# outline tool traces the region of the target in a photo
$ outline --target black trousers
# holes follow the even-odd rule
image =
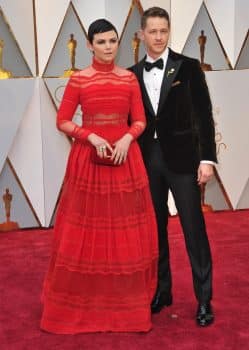
[[[168,220],[168,208],[167,203],[169,188],[173,195],[183,231],[187,251],[190,261],[192,272],[194,289],[196,297],[199,302],[206,302],[211,300],[212,296],[212,265],[210,248],[206,231],[205,223],[201,207],[200,189],[197,183],[197,174],[178,174],[169,170],[163,158],[159,142],[155,139],[151,147],[149,155],[144,159],[148,174],[153,202],[157,220],[159,240],[159,258],[158,281],[158,287],[159,291],[170,295],[172,284],[169,255],[169,250],[167,226]]]

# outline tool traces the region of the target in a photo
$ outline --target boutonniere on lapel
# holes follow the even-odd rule
[[[176,69],[172,68],[171,69],[167,71],[167,78],[172,74],[173,74],[175,70]]]

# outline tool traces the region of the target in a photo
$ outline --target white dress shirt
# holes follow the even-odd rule
[[[163,78],[165,69],[167,62],[169,50],[170,49],[166,48],[162,55],[155,60],[147,54],[146,61],[150,62],[152,63],[161,58],[163,59],[163,69],[160,69],[156,67],[153,67],[149,72],[144,69],[143,73],[143,77],[146,89],[152,105],[155,114],[157,114],[158,107],[160,96],[160,92]]]
[[[165,70],[167,62],[169,51],[167,47],[162,54],[162,55],[156,59],[154,59],[150,56],[147,53],[146,61],[153,63],[154,62],[161,58],[162,58],[163,62],[163,69],[160,69],[156,67],[154,67],[149,71],[143,70],[143,78],[146,89],[152,105],[155,114],[157,114],[158,107],[159,103],[161,88],[162,83]],[[206,160],[202,160],[201,163],[212,164],[212,165],[216,164],[215,162]],[[158,138],[155,130],[154,138]]]

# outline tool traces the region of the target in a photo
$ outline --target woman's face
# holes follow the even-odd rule
[[[117,53],[118,47],[118,38],[116,32],[113,30],[107,32],[94,34],[92,45],[89,41],[88,43],[88,47],[94,52],[94,56],[97,61],[105,63],[109,63],[115,59]]]

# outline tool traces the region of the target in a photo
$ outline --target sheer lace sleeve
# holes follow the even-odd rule
[[[140,136],[144,130],[146,126],[146,121],[144,109],[139,85],[137,79],[133,73],[132,72],[131,83],[131,98],[130,117],[131,125],[129,131],[127,132],[132,135],[134,139],[138,138]]]
[[[82,127],[80,127],[72,121],[75,112],[77,107],[80,102],[80,77],[78,74],[74,74],[70,79],[66,87],[61,104],[60,105],[57,115],[57,128],[61,131],[70,136],[74,138],[82,140],[86,140],[91,131]]]

